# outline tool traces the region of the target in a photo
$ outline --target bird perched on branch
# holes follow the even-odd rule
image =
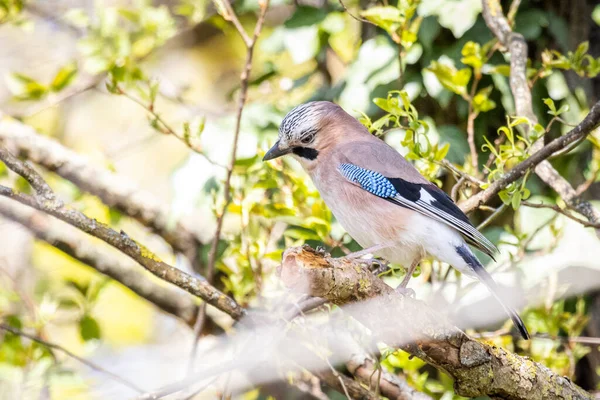
[[[528,331],[516,311],[504,301],[495,282],[467,245],[471,245],[493,258],[497,248],[475,228],[447,194],[426,179],[392,147],[370,133],[364,126],[338,106],[330,102],[318,101],[300,105],[289,112],[280,124],[278,140],[264,156],[263,161],[271,160],[290,153],[310,175],[325,202],[345,230],[365,249],[355,255],[372,254],[410,268],[400,287],[405,288],[415,268],[423,257],[428,254],[451,265],[463,273],[480,279],[504,308],[523,337],[529,339]]]

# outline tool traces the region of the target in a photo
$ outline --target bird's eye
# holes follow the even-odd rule
[[[314,140],[315,134],[316,133],[312,132],[307,134],[301,138],[301,142],[304,144],[308,144],[312,142]]]

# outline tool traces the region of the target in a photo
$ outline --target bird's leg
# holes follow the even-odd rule
[[[418,257],[412,263],[405,276],[400,284],[396,289],[396,291],[403,295],[408,295],[414,297],[415,293],[414,290],[407,288],[407,286],[415,270],[421,259],[422,258]]]

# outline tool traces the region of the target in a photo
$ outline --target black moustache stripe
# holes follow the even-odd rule
[[[316,149],[314,149],[306,147],[296,147],[291,151],[294,151],[292,152],[300,157],[310,160],[315,160],[317,157],[319,153]]]

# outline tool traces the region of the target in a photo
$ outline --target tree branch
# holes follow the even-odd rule
[[[260,8],[260,12],[255,27],[253,35],[251,39],[246,34],[230,4],[226,1],[223,2],[226,6],[229,16],[229,20],[233,22],[243,40],[246,44],[247,48],[246,60],[240,78],[241,82],[240,95],[239,95],[233,141],[230,160],[227,171],[224,187],[224,204],[220,214],[218,216],[216,229],[209,253],[209,259],[207,269],[207,279],[211,280],[214,273],[219,238],[221,234],[225,213],[231,201],[231,180],[237,156],[237,150],[241,126],[241,121],[246,100],[249,80],[252,64],[254,47],[262,28],[269,5],[269,0],[259,2]]]
[[[0,215],[25,227],[37,238],[55,247],[71,257],[93,268],[120,283],[141,297],[147,300],[166,312],[180,318],[189,325],[193,324],[198,308],[190,295],[167,285],[162,285],[152,280],[136,266],[109,251],[103,251],[95,244],[83,237],[81,233],[52,219],[42,212],[36,211],[6,199],[0,199]]]
[[[232,200],[231,195],[231,181],[237,156],[237,151],[241,126],[241,121],[247,97],[248,87],[255,45],[260,34],[264,23],[266,14],[269,7],[269,0],[259,1],[260,12],[255,27],[252,38],[248,37],[244,29],[228,1],[228,0],[223,1],[227,15],[223,17],[232,22],[246,45],[247,49],[245,63],[240,76],[241,85],[237,108],[236,121],[229,165],[227,167],[227,171],[224,186],[224,203],[221,211],[217,218],[215,231],[208,256],[208,263],[206,271],[206,277],[208,282],[212,282],[214,275],[218,245],[222,230],[224,218],[227,210]],[[190,359],[194,359],[197,347],[197,342],[202,329],[205,313],[205,309],[200,309],[198,314],[197,323],[194,328],[195,338]]]
[[[382,395],[389,399],[402,400],[431,400],[432,398],[428,395],[420,392],[409,386],[404,378],[390,373],[386,371],[377,371],[372,360],[364,355],[354,355],[350,361],[346,364],[349,371],[362,383],[371,388],[378,387]]]
[[[455,390],[457,394],[467,397],[491,396],[517,400],[544,399],[592,399],[592,396],[567,379],[556,374],[547,368],[528,359],[508,352],[500,348],[476,341],[445,321],[445,317],[419,301],[402,296],[359,264],[347,259],[335,259],[306,247],[292,248],[284,252],[281,270],[281,278],[284,284],[293,290],[310,295],[324,298],[340,306],[369,299],[375,312],[354,312],[352,307],[345,308],[351,315],[372,331],[377,338],[391,345],[397,345],[409,353],[422,359],[431,365],[445,372],[455,380]]]
[[[534,153],[528,158],[517,165],[507,172],[499,179],[493,182],[483,191],[460,203],[460,208],[465,212],[469,212],[481,205],[486,203],[509,184],[521,178],[531,169],[543,162],[557,151],[578,140],[584,138],[600,125],[600,100],[591,109],[588,115],[574,128],[566,134],[555,139]],[[574,208],[583,215],[588,216],[579,209],[586,209],[592,206],[585,202],[579,202],[575,199],[571,199]],[[590,221],[594,223],[597,221]]]
[[[338,372],[325,371],[314,373],[318,378],[332,388],[344,395],[349,399],[370,400],[377,400],[379,397],[365,388],[359,383]]]
[[[533,110],[531,93],[527,79],[527,43],[521,34],[513,32],[508,21],[504,15],[499,0],[482,0],[482,13],[486,23],[492,32],[507,49],[511,56],[510,69],[510,86],[515,102],[516,114],[527,118],[532,124],[536,124],[538,120]],[[558,194],[570,206],[574,208],[583,215],[592,223],[600,222],[600,212],[592,207],[590,203],[580,200],[576,191],[567,180],[562,177],[547,160],[542,160],[535,168],[536,174]],[[531,152],[538,152],[544,147],[543,136],[532,145]],[[511,9],[512,17],[519,3],[517,1]],[[597,235],[600,236],[600,230],[596,230]]]
[[[194,295],[199,297],[237,320],[245,315],[245,310],[232,299],[221,292],[208,283],[204,278],[197,278],[186,273],[165,263],[149,250],[129,237],[125,232],[118,233],[109,227],[95,220],[76,210],[66,208],[56,202],[38,202],[34,197],[15,192],[9,188],[0,185],[0,195],[10,198],[28,206],[51,215],[85,232],[102,240],[132,258],[149,271],[158,277],[177,286]],[[2,155],[8,153],[2,152],[0,158],[4,161]],[[28,172],[38,173],[32,170]]]
[[[0,147],[0,159],[2,159],[9,169],[10,169],[27,180],[27,181],[36,192],[36,197],[41,201],[47,201],[54,202],[58,200],[49,186],[31,167],[27,162],[22,162],[11,154],[4,148]]]
[[[199,233],[191,229],[182,220],[173,222],[169,211],[169,207],[149,192],[142,191],[132,182],[122,176],[91,164],[86,158],[67,148],[55,141],[39,134],[31,127],[7,116],[0,111],[0,143],[8,148],[12,153],[26,158],[32,162],[36,163],[70,181],[81,189],[98,197],[106,204],[124,214],[133,218],[163,238],[176,251],[183,252],[192,262],[196,259],[198,250],[202,243]]]

